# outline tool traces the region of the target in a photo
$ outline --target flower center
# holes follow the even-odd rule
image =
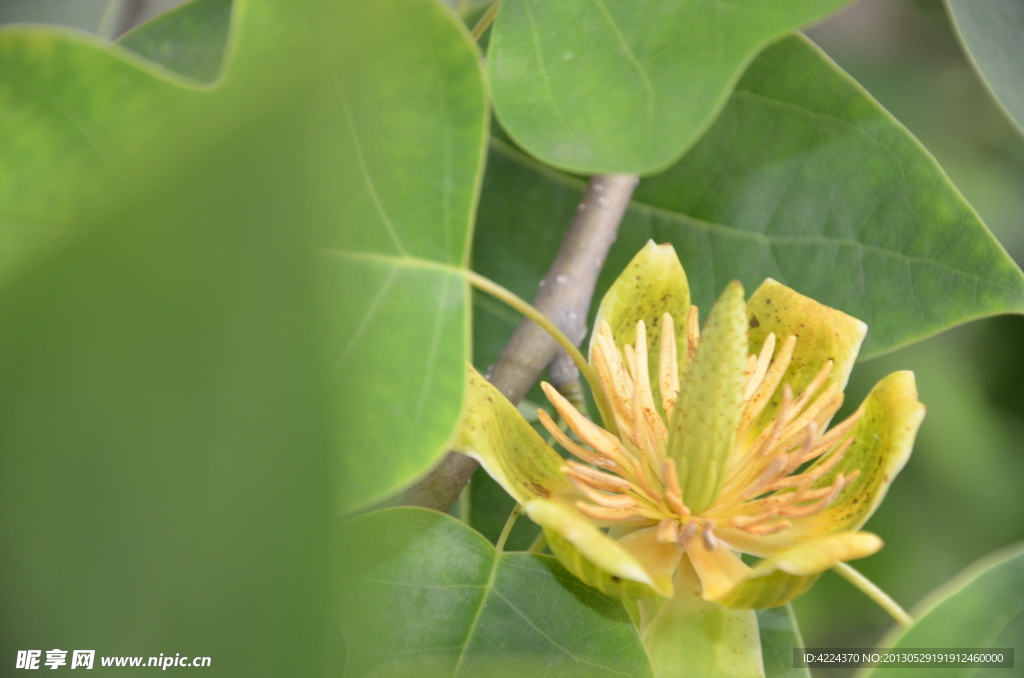
[[[710,507],[695,516],[686,505],[679,483],[675,461],[667,455],[669,428],[680,387],[680,359],[689,367],[700,341],[697,307],[692,305],[688,314],[685,353],[680,357],[673,318],[667,312],[662,318],[657,380],[660,410],[656,404],[649,367],[645,322],[638,322],[635,344],[617,348],[609,325],[603,321],[596,336],[592,359],[602,387],[611,405],[621,436],[617,437],[587,419],[550,385],[542,384],[546,395],[583,444],[576,443],[541,409],[540,420],[553,437],[580,461],[569,460],[562,470],[587,500],[576,502],[580,511],[601,525],[658,525],[658,541],[677,544],[684,552],[698,535],[709,550],[717,547],[716,529],[730,527],[758,536],[778,533],[792,526],[791,518],[809,517],[825,509],[858,474],[839,475],[822,487],[819,482],[840,462],[853,441],[852,430],[864,412],[858,411],[825,433],[829,422],[844,401],[837,382],[827,383],[834,363],[829,360],[796,397],[788,383],[782,386],[781,401],[772,402],[792,359],[797,337],[789,335],[776,350],[776,336],[769,333],[758,355],[748,356],[743,410],[721,492]]]

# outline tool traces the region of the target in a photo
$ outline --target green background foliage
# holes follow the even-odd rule
[[[0,441],[2,622],[0,650],[6,661],[25,648],[97,649],[100,654],[184,654],[213,656],[212,675],[271,675],[319,672],[326,604],[328,515],[332,495],[327,423],[320,403],[313,289],[307,263],[310,233],[293,222],[309,216],[308,176],[296,166],[306,114],[296,106],[266,106],[248,97],[210,113],[231,116],[233,130],[201,148],[191,146],[204,122],[193,119],[176,142],[189,145],[189,158],[146,173],[146,180],[132,182],[132,198],[77,226],[43,257],[11,275],[0,296],[0,316],[6,329],[0,342],[2,437]],[[106,58],[90,49],[68,51],[83,62]],[[295,90],[274,86],[287,102]],[[273,142],[258,142],[269,130],[276,130]]]

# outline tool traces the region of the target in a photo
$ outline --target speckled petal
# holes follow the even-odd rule
[[[607,536],[576,508],[576,502],[584,498],[560,470],[566,463],[536,432],[505,397],[470,366],[468,370],[467,398],[460,431],[451,448],[478,459],[490,475],[523,506],[528,516],[544,528],[552,550],[564,566],[586,583],[611,595],[632,598],[672,594],[671,571],[665,572],[663,563],[648,549],[642,548],[644,540],[633,540],[640,559],[623,546]],[[645,563],[653,567],[653,574],[646,571]]]
[[[555,499],[570,505],[583,498],[561,470],[566,462],[541,437],[504,395],[478,373],[472,366],[468,366],[466,399],[459,431],[450,446],[453,450],[476,458],[490,475],[513,497],[523,506],[536,499]]]
[[[648,362],[656,403],[660,403],[657,369],[661,338],[660,328],[663,313],[673,315],[679,364],[685,368],[686,334],[686,320],[691,301],[688,283],[685,273],[671,244],[658,245],[649,240],[611,286],[601,301],[594,327],[599,328],[602,322],[607,322],[611,328],[615,346],[634,345],[638,320],[643,320],[647,328],[648,354],[654,358]],[[592,333],[590,349],[592,355],[595,333]]]
[[[855,318],[811,299],[772,279],[767,279],[755,292],[747,303],[750,351],[757,354],[769,334],[775,333],[779,347],[790,334],[797,337],[792,359],[781,383],[790,385],[794,394],[799,395],[829,359],[834,363],[830,376],[823,386],[836,383],[840,392],[845,387],[867,330],[866,324]],[[782,398],[782,386],[780,385],[758,419],[752,431],[755,436],[775,416]]]
[[[759,556],[770,556],[809,539],[858,529],[865,524],[884,497],[890,484],[906,463],[910,455],[916,434],[925,413],[925,406],[919,402],[913,373],[908,370],[891,374],[877,384],[860,407],[865,411],[854,429],[854,442],[840,462],[816,483],[815,487],[829,486],[840,472],[848,477],[855,470],[860,474],[846,486],[830,506],[818,514],[802,518],[793,518],[791,527],[777,534],[757,537],[733,528],[721,528],[715,534],[739,550]],[[826,457],[811,467],[828,462]]]

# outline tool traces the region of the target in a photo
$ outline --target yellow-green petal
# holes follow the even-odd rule
[[[673,317],[679,365],[686,366],[686,330],[685,323],[691,302],[690,292],[687,279],[673,246],[669,244],[658,245],[649,240],[618,277],[602,299],[595,321],[595,330],[604,322],[610,324],[616,347],[635,343],[637,322],[643,320],[646,324],[650,374],[655,403],[660,403],[657,372],[661,338],[660,327],[663,314],[668,313]],[[591,338],[590,350],[593,351],[595,331]]]
[[[565,462],[539,435],[505,397],[470,366],[468,370],[468,387],[461,427],[452,445],[454,450],[478,459],[489,474],[522,505],[530,518],[543,527],[552,551],[567,569],[586,583],[608,594],[634,598],[672,594],[671,575],[649,573],[638,559],[595,526],[591,520],[579,512],[574,503],[583,497],[569,482],[561,470]]]
[[[830,376],[825,385],[836,383],[841,391],[846,384],[867,331],[866,323],[811,299],[772,279],[767,279],[755,292],[747,303],[750,350],[757,355],[769,333],[775,333],[779,345],[790,335],[797,336],[792,361],[781,383],[789,385],[798,396],[829,359],[834,363]],[[782,386],[780,385],[762,413],[754,430],[755,435],[773,418],[781,401]]]
[[[731,609],[704,599],[701,594],[702,586],[688,559],[684,557],[679,566],[675,581],[675,597],[664,601],[640,601],[642,616],[642,640],[650,658],[657,678],[763,678],[764,674],[759,631],[756,613],[752,610]]]
[[[842,562],[866,557],[875,553],[883,547],[883,541],[874,534],[863,532],[845,532],[807,541],[762,561],[731,589],[715,597],[714,601],[727,607],[746,609],[761,609],[785,605],[806,592],[823,572]]]
[[[847,475],[858,469],[860,474],[846,486],[834,502],[822,512],[812,516],[791,519],[793,526],[775,535],[756,537],[732,528],[719,529],[720,536],[740,550],[760,556],[772,555],[810,538],[859,529],[871,516],[884,497],[890,484],[906,463],[911,453],[916,434],[925,413],[925,406],[919,402],[913,373],[908,370],[891,374],[877,384],[860,407],[865,411],[853,432],[854,441],[842,460],[814,486],[821,487],[831,484],[839,472]],[[828,460],[820,459],[812,468]]]
[[[610,538],[574,507],[556,501],[534,500],[524,506],[527,516],[544,528],[549,547],[564,567],[585,583],[609,595],[625,599],[658,596],[669,596],[673,594],[671,573],[666,576],[662,572],[652,575],[637,558],[621,545]]]
[[[669,428],[668,454],[676,461],[684,502],[693,513],[698,514],[711,506],[720,492],[740,421],[746,379],[747,349],[747,320],[742,286],[735,281],[728,285],[708,316],[693,363],[683,377]]]
[[[466,395],[460,428],[450,449],[476,458],[490,475],[513,497],[521,504],[525,505],[532,500],[554,498],[571,503],[581,497],[561,471],[565,462],[526,421],[513,404],[469,365]]]

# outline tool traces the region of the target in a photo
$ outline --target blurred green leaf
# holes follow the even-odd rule
[[[96,647],[99,653],[155,655],[173,648],[210,656],[221,675],[313,675],[320,670],[326,585],[326,515],[393,490],[426,468],[440,452],[459,412],[467,351],[467,293],[461,275],[482,162],[486,107],[476,50],[455,17],[431,0],[361,4],[286,0],[240,0],[235,4],[227,74],[214,87],[200,87],[117,46],[54,29],[17,27],[0,30],[0,229],[0,318],[2,508],[3,653],[31,647]],[[328,343],[330,375],[315,360]],[[364,55],[376,49],[387,55],[368,65]],[[386,91],[378,83],[397,72]],[[178,22],[183,34],[197,24]]]
[[[227,42],[231,16],[232,0],[194,0],[160,15],[123,35],[116,42],[122,46],[185,76],[204,82],[213,82],[219,75]]]
[[[992,555],[977,563],[931,595],[914,614],[916,621],[909,629],[899,629],[881,641],[880,647],[905,648],[995,648],[1020,647],[1024,639],[1024,548],[1017,546]],[[874,678],[897,676],[908,678],[934,675],[934,669],[880,667],[863,671],[859,675]],[[963,668],[952,674],[960,676],[995,675],[1003,672],[998,669],[979,669]]]
[[[518,553],[499,553],[477,533],[447,515],[420,509],[394,507],[363,516],[346,524],[340,532],[340,587],[334,610],[348,649],[346,677],[431,678],[443,676],[482,676],[488,678],[518,678],[529,675],[558,677],[651,676],[651,670],[633,623],[621,604],[580,583],[551,557]]]
[[[791,605],[787,605],[780,607],[758,610],[757,615],[765,674],[765,678],[812,678],[808,668],[794,668],[792,648],[805,647]]]
[[[598,285],[597,299],[648,239],[673,243],[686,270],[696,304],[706,311],[730,279],[738,279],[751,291],[767,276],[865,321],[870,329],[861,357],[877,355],[968,320],[999,313],[1024,311],[1024,276],[927,153],[905,129],[804,38],[794,36],[767,49],[749,68],[713,127],[677,165],[640,183]],[[531,295],[557,248],[561,224],[569,223],[584,184],[580,180],[543,167],[495,139],[481,203],[474,260],[476,269],[521,294]]]
[[[1003,109],[1020,130],[1024,133],[1024,37],[1024,5],[1018,0],[947,0],[950,16],[964,47],[980,74]]]
[[[317,76],[316,143],[306,159],[320,170],[312,181],[324,208],[317,221],[326,352],[341,470],[340,508],[347,511],[379,498],[420,476],[442,452],[459,413],[468,345],[468,291],[463,276],[486,136],[486,102],[476,49],[458,20],[434,1],[342,3],[321,14],[321,27],[346,26],[353,34],[341,41],[337,30],[326,38],[328,64],[311,63],[308,72]],[[285,64],[265,62],[251,44],[282,35],[301,41],[311,30],[276,20],[274,2],[239,2],[234,14],[255,23],[275,19],[274,31],[256,27],[260,41],[248,36],[241,22],[227,77],[214,88],[198,88],[119,49],[103,49],[100,42],[40,31],[13,33],[0,46],[5,51],[0,92],[6,103],[0,138],[0,232],[7,244],[0,259],[0,278],[52,244],[78,220],[120,200],[126,178],[161,156],[152,149],[170,147],[168,130],[193,111],[206,111],[288,71]],[[197,1],[147,24],[129,36],[126,45],[192,77],[217,72],[227,17],[221,0]]]
[[[332,463],[328,425],[320,398],[313,274],[309,260],[310,168],[303,163],[306,112],[296,91],[269,83],[264,95],[276,102],[294,102],[279,109],[251,106],[233,112],[235,131],[217,139],[176,135],[181,164],[132,184],[132,198],[61,241],[60,246],[8,278],[0,294],[0,596],[0,655],[10,658],[25,648],[94,649],[99,656],[180,654],[211,657],[210,676],[317,675],[324,646]]]
[[[533,0],[504,0],[492,31],[488,51],[488,67],[496,112],[503,126],[524,149],[551,165],[579,173],[645,173],[662,169],[680,156],[712,122],[744,69],[761,48],[779,36],[823,16],[844,4],[847,0],[750,0],[740,3],[679,2],[672,0],[562,0],[556,3]]]

